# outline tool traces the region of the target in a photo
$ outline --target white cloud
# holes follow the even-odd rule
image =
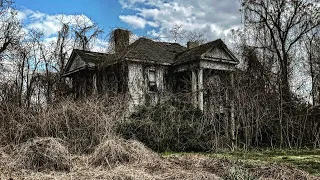
[[[30,10],[31,9],[27,9],[19,11],[18,12],[18,19],[27,24],[24,28],[24,31],[27,32],[32,29],[38,30],[43,32],[45,38],[57,35],[58,31],[62,28],[62,23],[68,23],[72,25],[81,24],[85,24],[90,25],[94,23],[86,16],[82,14],[76,15],[72,15],[60,14],[50,15],[42,12]]]
[[[27,14],[25,12],[21,11],[17,11],[17,16],[18,20],[22,21],[23,20],[27,18]]]
[[[209,41],[218,38],[224,38],[229,31],[233,28],[237,28],[241,23],[241,16],[239,12],[240,2],[233,0],[203,0],[199,1],[191,0],[174,0],[170,1],[166,0],[119,0],[119,2],[123,8],[133,10],[135,15],[124,14],[119,16],[120,19],[135,28],[146,28],[146,24],[152,28],[148,34],[153,35],[168,37],[169,29],[173,28],[176,25],[182,25],[184,30],[202,32]]]
[[[21,29],[26,35],[32,29],[34,29],[42,32],[44,36],[43,41],[44,45],[48,46],[49,49],[57,40],[58,35],[58,31],[61,30],[63,23],[69,24],[71,26],[77,25],[82,26],[86,25],[89,26],[93,24],[94,22],[84,14],[74,15],[59,14],[51,15],[42,12],[26,9],[18,12],[19,18],[26,25]],[[91,47],[93,51],[97,51],[101,52],[106,51],[108,44],[104,40],[100,39],[96,39],[93,43]],[[74,44],[72,40],[68,39],[67,42],[67,48],[70,53]]]
[[[106,41],[99,39],[97,39],[94,43],[92,48],[91,50],[95,52],[100,52],[105,53],[107,50],[108,45],[109,47],[109,43]]]
[[[157,22],[153,21],[148,21],[145,19],[141,17],[134,15],[121,15],[120,14],[119,19],[122,21],[132,26],[133,28],[138,29],[142,29],[146,27],[146,25],[148,25],[152,27],[159,27],[159,24]]]
[[[148,22],[144,19],[140,17],[133,15],[120,15],[119,17],[121,21],[122,21],[130,25],[134,28],[139,28],[143,29],[147,23]]]

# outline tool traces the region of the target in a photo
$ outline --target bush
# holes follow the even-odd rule
[[[63,144],[65,144],[61,139],[55,138],[37,138],[33,139],[30,139],[26,142],[18,146],[15,150],[15,160],[16,158],[15,164],[19,167],[26,169],[32,169],[30,170],[40,171],[48,169],[51,170],[66,171],[70,171],[70,164],[69,153],[67,147]]]
[[[170,151],[211,151],[217,144],[217,137],[219,134],[216,127],[219,122],[211,118],[207,118],[197,109],[195,109],[191,106],[184,106],[178,107],[166,102],[165,104],[160,104],[154,107],[146,107],[142,108],[130,118],[118,125],[118,132],[126,138],[136,138],[152,149],[159,152]]]

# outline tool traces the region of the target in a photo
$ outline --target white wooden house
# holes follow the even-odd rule
[[[233,107],[229,91],[224,90],[226,85],[232,88],[233,80],[233,74],[235,67],[238,63],[237,59],[227,47],[221,39],[220,39],[200,45],[196,43],[188,42],[188,48],[176,43],[160,42],[151,40],[146,38],[140,38],[129,45],[129,32],[118,28],[115,32],[115,53],[111,54],[100,53],[74,49],[69,59],[63,76],[72,80],[72,85],[74,97],[78,98],[91,95],[109,97],[121,94],[129,97],[127,103],[129,111],[134,111],[136,107],[146,105],[152,105],[164,101],[168,94],[174,97],[174,100],[192,104],[196,107],[203,111],[212,111],[220,113],[227,109],[233,114]]]

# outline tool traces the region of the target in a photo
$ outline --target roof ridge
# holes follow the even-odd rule
[[[186,47],[176,42],[162,41],[158,41],[154,39],[148,37],[142,36],[144,37],[141,37],[137,40],[143,39],[147,39],[145,40],[151,41],[155,43],[161,43],[174,44],[179,45],[183,47]]]
[[[73,49],[75,52],[78,51],[86,53],[91,53],[104,54],[108,54],[108,55],[111,53],[100,52],[88,50],[74,49]]]

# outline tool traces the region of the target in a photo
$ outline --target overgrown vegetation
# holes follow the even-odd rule
[[[123,101],[114,100],[111,104],[92,99],[80,102],[62,102],[49,107],[45,110],[31,111],[27,112],[16,109],[15,114],[10,111],[1,111],[1,122],[7,121],[12,122],[1,128],[5,134],[7,130],[16,136],[1,136],[4,149],[0,149],[2,161],[0,164],[1,178],[14,177],[31,177],[29,179],[49,177],[53,176],[58,179],[67,179],[71,177],[88,178],[116,178],[151,179],[155,178],[192,179],[203,179],[207,178],[216,179],[220,176],[224,179],[236,179],[240,178],[253,179],[260,177],[277,179],[316,178],[304,172],[286,165],[268,163],[273,162],[284,162],[271,160],[264,163],[238,162],[238,158],[225,159],[229,155],[225,153],[220,156],[205,156],[193,154],[188,155],[173,155],[164,158],[145,146],[139,140],[143,142],[148,146],[157,150],[181,150],[180,145],[185,150],[203,150],[212,146],[215,147],[213,138],[204,133],[206,129],[215,123],[200,123],[204,117],[199,111],[188,107],[178,107],[171,104],[165,104],[142,110],[128,119],[124,116],[125,112],[121,104],[115,103]],[[46,175],[46,171],[63,170],[58,174]],[[296,166],[312,173],[318,174],[302,166]],[[131,137],[137,140],[120,138],[123,134],[127,138]],[[9,163],[13,159],[19,166]],[[140,117],[144,121],[138,121]],[[187,131],[193,131],[190,135]],[[80,155],[78,153],[90,153]],[[90,126],[86,123],[90,121]],[[224,138],[222,133],[220,138]],[[69,127],[70,123],[74,126]],[[33,173],[39,171],[42,173]],[[203,125],[211,125],[206,127]],[[20,168],[24,168],[23,172]]]
[[[95,146],[99,144],[101,140],[110,135],[113,135],[113,128],[116,118],[122,119],[123,108],[119,101],[110,101],[107,103],[103,101],[89,100],[84,100],[81,102],[76,102],[70,100],[55,104],[44,109],[28,109],[13,107],[8,104],[4,104],[0,105],[1,112],[0,117],[1,124],[0,129],[1,129],[0,140],[2,146],[4,146],[12,143],[17,145],[26,141],[31,138],[40,137],[50,137],[59,138],[67,142],[68,142],[69,150],[74,153],[84,153],[91,152]]]
[[[67,64],[68,42],[74,44],[72,48],[90,49],[95,39],[102,31],[96,24],[78,23],[72,25],[61,22],[63,24],[56,42],[47,46],[43,41],[43,33],[34,30],[22,35],[22,25],[17,18],[10,1],[4,1],[4,6],[0,8],[0,53],[1,59],[13,63],[11,78],[7,79],[5,72],[6,68],[0,64],[1,76],[6,78],[0,79],[0,179],[25,176],[30,179],[58,178],[63,179],[97,178],[116,179],[220,179],[255,179],[259,178],[288,179],[320,179],[307,173],[319,175],[320,122],[319,53],[319,7],[315,1],[298,0],[294,1],[280,0],[270,0],[256,1],[246,0],[242,5],[245,12],[245,31],[238,31],[236,35],[240,40],[234,44],[243,65],[234,74],[234,83],[222,84],[217,88],[209,86],[202,90],[206,93],[231,95],[224,104],[228,113],[234,107],[235,117],[232,123],[226,114],[202,112],[173,98],[169,101],[151,107],[143,107],[133,115],[129,116],[124,98],[119,96],[103,98],[87,97],[75,101],[67,96],[71,91],[67,80],[62,77]],[[300,97],[294,90],[291,80],[294,73],[294,64],[304,64],[301,59],[305,59],[312,79],[312,102]],[[168,151],[179,151],[209,152],[209,156],[194,154],[172,155],[165,158],[153,151],[161,152]],[[178,41],[184,32],[181,26],[177,26],[171,31],[174,41]],[[271,152],[246,152],[249,149],[271,147]],[[198,42],[204,40],[201,34],[190,34],[190,39],[198,38]],[[309,152],[290,151],[306,147],[316,149]],[[301,58],[294,51],[305,51],[308,57]],[[236,152],[211,153],[229,150],[244,150],[245,152]],[[57,175],[47,174],[51,171],[62,171]],[[275,152],[277,148],[291,150]],[[211,99],[214,105],[218,104],[215,99]],[[116,42],[123,46],[127,46],[121,42]],[[113,36],[110,41],[116,41]],[[131,34],[128,30],[125,34]]]
[[[213,121],[204,117],[199,109],[194,109],[191,105],[189,106],[178,107],[169,102],[153,107],[142,107],[138,112],[134,114],[128,119],[120,123],[118,131],[126,138],[136,138],[154,150],[159,152],[166,151],[208,151],[215,147],[214,137],[216,132],[213,130],[215,125]]]

